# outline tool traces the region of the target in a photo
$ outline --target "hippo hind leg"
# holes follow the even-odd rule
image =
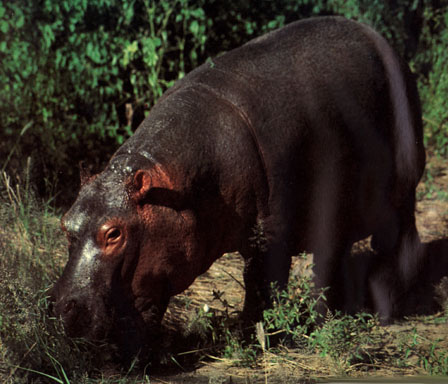
[[[413,196],[407,200],[407,204],[400,209],[391,209],[388,219],[383,225],[372,237],[371,246],[377,253],[375,268],[369,280],[370,292],[375,312],[379,313],[380,321],[384,324],[388,324],[401,315],[400,305],[402,305],[406,294],[416,277],[423,253],[422,247],[416,227],[414,212],[415,197]]]
[[[263,276],[263,265],[262,258],[253,250],[249,249],[242,253],[245,262],[243,274],[245,289],[245,297],[242,316],[242,320],[245,327],[250,325],[262,318],[262,313],[268,302],[269,298],[269,294],[267,285]]]
[[[326,301],[318,303],[317,308],[318,312],[322,315],[326,314],[327,310],[340,310],[346,313],[351,314],[355,313],[362,305],[362,297],[358,297],[357,293],[361,292],[360,287],[355,287],[356,283],[354,276],[351,275],[350,254],[352,246],[351,242],[339,240],[331,245],[332,241],[322,242],[321,245],[314,250],[314,271],[315,275],[314,279],[315,287],[318,294],[323,288]]]

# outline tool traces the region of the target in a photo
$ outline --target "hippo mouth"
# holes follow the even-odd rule
[[[85,338],[94,341],[99,341],[108,339],[112,331],[114,322],[114,312],[111,306],[107,305],[102,299],[90,300],[88,298],[80,296],[74,297],[57,297],[54,289],[49,292],[50,297],[48,310],[51,317],[55,317],[61,319],[63,324],[65,333],[68,337],[75,338]]]
[[[93,320],[89,313],[87,307],[83,305],[81,306],[76,304],[74,300],[71,300],[64,304],[62,309],[58,311],[63,322],[66,334],[70,337],[78,337],[101,338],[102,336],[101,332],[97,329],[93,332]]]
[[[99,342],[106,342],[116,346],[119,356],[125,360],[137,355],[144,347],[146,343],[146,327],[140,315],[132,307],[130,303],[122,303],[118,306],[101,303],[98,300],[87,305],[77,305],[76,307],[72,304],[67,305],[66,312],[59,315],[63,322],[66,335],[72,338],[84,338],[96,343]]]

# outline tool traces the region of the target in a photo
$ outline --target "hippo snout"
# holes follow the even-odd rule
[[[81,306],[79,304],[76,299],[70,298],[68,299],[59,301],[55,306],[55,312],[56,316],[60,316],[66,319],[73,319],[77,318],[81,314],[82,310]]]
[[[51,315],[58,318],[62,319],[67,335],[71,337],[83,337],[92,333],[92,320],[92,316],[87,307],[83,302],[81,297],[72,297],[63,297],[53,301],[49,308]],[[100,338],[102,337],[98,334],[96,338]],[[99,333],[97,330],[94,333]]]

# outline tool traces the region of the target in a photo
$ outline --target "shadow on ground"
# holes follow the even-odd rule
[[[424,262],[420,271],[418,279],[412,287],[407,295],[404,305],[404,316],[417,315],[425,315],[432,314],[442,309],[448,304],[448,238],[431,241],[424,244],[425,253]]]

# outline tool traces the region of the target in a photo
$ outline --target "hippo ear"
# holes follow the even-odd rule
[[[135,174],[133,180],[133,188],[135,192],[134,197],[133,195],[134,199],[135,199],[139,201],[146,196],[151,187],[152,183],[151,182],[151,175],[149,171],[145,170],[138,170]]]
[[[170,177],[162,170],[160,166],[156,166],[149,170],[138,170],[133,177],[132,193],[132,197],[138,204],[152,204],[170,207],[176,209],[180,209],[184,208],[187,202],[185,194],[181,190],[180,188],[176,188]]]
[[[157,190],[173,190],[174,186],[172,181],[168,175],[164,172],[160,166],[157,165],[149,170],[145,170],[141,169],[136,172],[133,178],[133,189],[135,193],[134,198],[138,200],[148,197],[148,194],[152,194]]]

